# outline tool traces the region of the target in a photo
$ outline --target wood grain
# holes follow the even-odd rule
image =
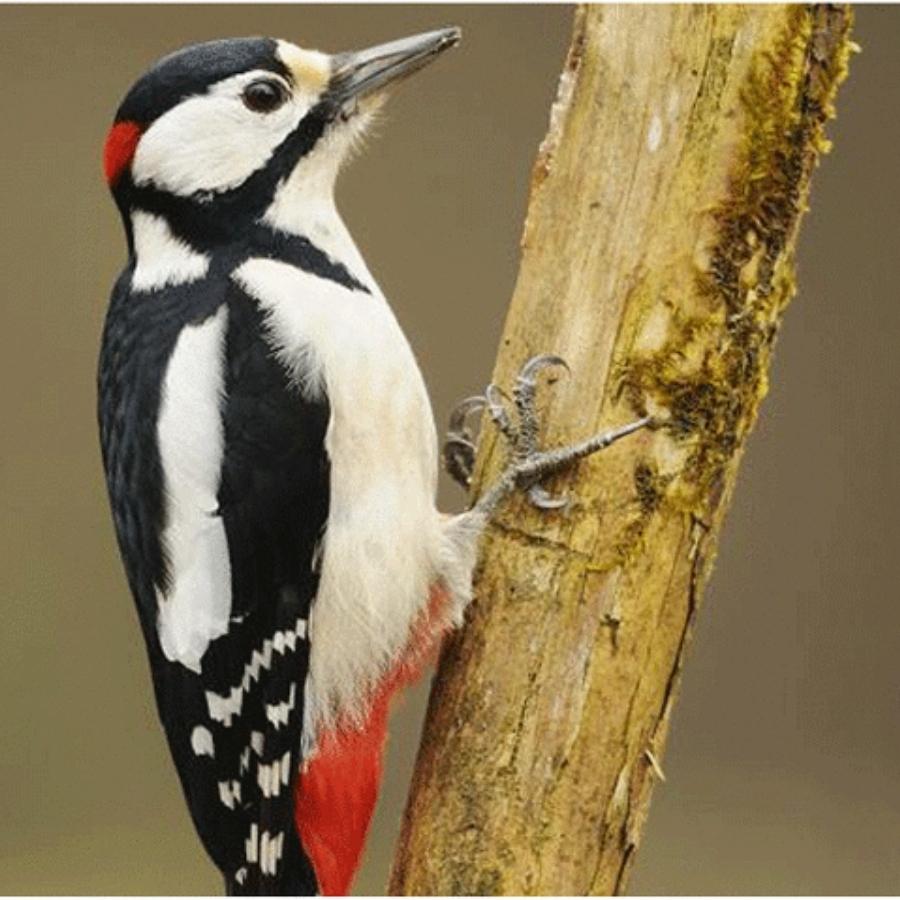
[[[635,857],[663,750],[683,659],[745,443],[765,392],[772,349],[786,305],[794,293],[793,256],[813,168],[827,145],[823,130],[850,54],[850,13],[844,6],[636,6],[579,7],[551,123],[534,168],[518,278],[493,378],[507,387],[523,360],[539,352],[559,353],[573,373],[542,389],[546,442],[567,443],[649,411],[667,425],[632,436],[555,480],[550,488],[572,497],[565,513],[538,513],[519,498],[507,503],[490,529],[465,631],[446,645],[435,684],[391,882],[392,894],[608,894],[622,891]],[[488,428],[480,448],[475,495],[496,476],[503,462],[502,445]]]

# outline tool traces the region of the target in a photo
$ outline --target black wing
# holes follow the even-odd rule
[[[318,578],[313,558],[328,512],[329,468],[323,442],[330,412],[326,401],[305,401],[293,387],[263,338],[262,317],[256,304],[235,287],[224,283],[217,291],[208,282],[142,295],[128,295],[126,278],[116,288],[107,321],[100,367],[100,418],[104,458],[119,543],[147,642],[159,710],[198,834],[234,893],[315,893],[316,881],[296,835],[292,795],[299,767],[304,685],[308,663],[307,621]],[[228,541],[232,586],[232,611],[228,633],[210,643],[198,674],[164,657],[156,627],[156,588],[164,586],[168,576],[159,537],[164,523],[163,485],[155,435],[164,370],[181,328],[212,316],[224,301],[229,306],[225,354],[224,456],[218,501]]]

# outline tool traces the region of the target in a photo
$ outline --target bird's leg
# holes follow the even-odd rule
[[[542,355],[531,359],[521,369],[515,383],[513,397],[517,421],[514,425],[504,402],[502,392],[494,385],[488,386],[484,398],[470,398],[461,404],[451,417],[451,429],[444,452],[445,463],[450,471],[451,448],[459,448],[461,439],[465,441],[466,463],[464,485],[468,486],[475,454],[474,439],[464,424],[465,416],[473,410],[487,408],[490,416],[510,447],[510,461],[500,477],[479,499],[473,510],[489,517],[508,494],[517,489],[526,490],[531,504],[542,509],[556,509],[567,505],[567,498],[551,496],[539,483],[544,479],[567,468],[577,461],[609,446],[618,440],[650,424],[652,418],[647,416],[615,429],[599,434],[567,447],[541,450],[539,446],[540,425],[535,406],[537,377],[543,369],[556,366],[568,368],[560,356]]]

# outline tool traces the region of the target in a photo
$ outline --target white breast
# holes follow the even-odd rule
[[[365,697],[405,645],[412,620],[427,599],[429,586],[438,574],[443,553],[442,521],[434,506],[437,470],[436,434],[426,388],[411,350],[383,296],[375,288],[372,294],[356,291],[274,260],[254,259],[243,264],[234,277],[267,313],[268,337],[289,373],[310,397],[325,392],[332,411],[325,444],[331,461],[330,508],[323,548],[320,586],[310,619],[311,653],[306,712],[310,733],[332,724],[338,715],[361,716]]]

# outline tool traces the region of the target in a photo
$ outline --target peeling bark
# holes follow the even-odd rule
[[[467,626],[443,650],[391,882],[395,894],[601,894],[622,892],[635,859],[692,629],[743,449],[765,391],[772,350],[785,307],[794,293],[793,255],[813,169],[827,146],[823,130],[852,47],[846,6],[581,6],[547,136],[534,166],[519,274],[493,379],[507,386],[523,360],[539,352],[556,352],[569,362],[573,374],[544,389],[546,442],[567,443],[649,411],[667,425],[634,435],[556,479],[549,487],[573,500],[564,514],[540,514],[519,498],[507,504],[488,534]],[[503,462],[503,447],[489,427],[481,444],[474,494],[495,477]]]

